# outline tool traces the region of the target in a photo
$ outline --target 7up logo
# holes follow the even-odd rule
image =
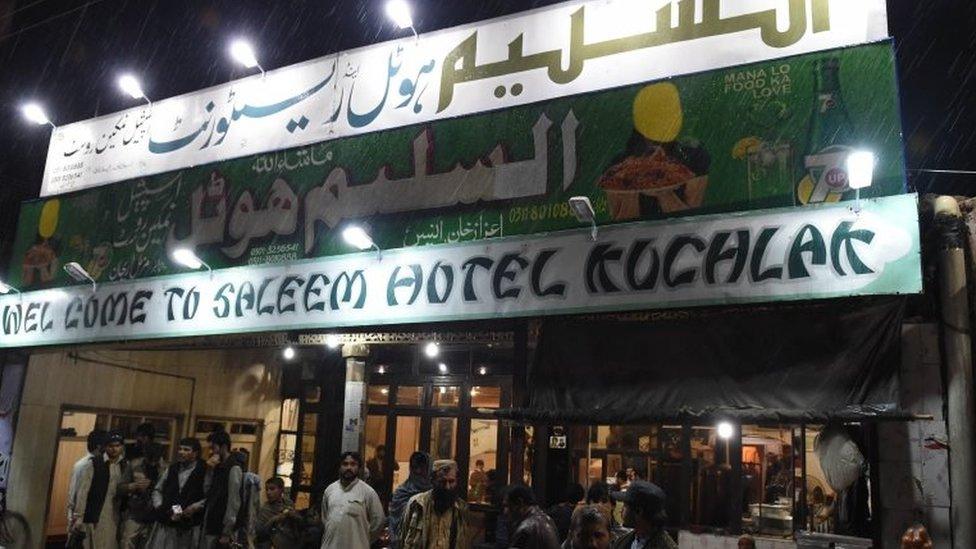
[[[797,199],[804,204],[840,201],[843,193],[849,190],[848,179],[845,163],[851,147],[837,145],[828,147],[818,152],[804,157],[804,165],[808,174],[800,181],[797,187]]]

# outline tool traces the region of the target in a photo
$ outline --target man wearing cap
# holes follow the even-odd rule
[[[458,496],[458,466],[453,460],[436,460],[433,465],[431,490],[417,494],[408,501],[405,514],[400,526],[399,536],[401,549],[470,549],[472,545],[472,538],[470,530],[470,519],[466,502]]]
[[[656,484],[641,480],[634,480],[625,492],[612,492],[613,500],[624,502],[624,522],[626,526],[632,527],[633,531],[617,539],[613,544],[613,549],[677,549],[678,545],[674,542],[664,528],[667,518],[665,510],[666,495]]]
[[[123,457],[124,441],[123,435],[117,431],[110,431],[103,455],[92,456],[82,469],[75,501],[76,519],[72,530],[85,532],[84,547],[88,549],[118,549],[119,508],[117,499],[118,487],[125,465]]]

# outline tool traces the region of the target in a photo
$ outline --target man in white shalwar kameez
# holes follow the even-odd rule
[[[368,549],[371,543],[378,538],[385,522],[385,518],[381,502],[374,489],[357,477],[363,464],[361,456],[355,452],[346,452],[341,455],[340,470],[340,479],[328,486],[323,495],[321,508],[324,530],[321,549]]]

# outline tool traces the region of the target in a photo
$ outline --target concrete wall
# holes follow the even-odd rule
[[[25,515],[33,532],[43,533],[62,408],[75,406],[93,408],[182,415],[184,432],[191,430],[197,415],[264,421],[258,471],[265,479],[273,472],[274,452],[280,417],[280,370],[275,354],[265,350],[218,350],[184,351],[82,351],[79,356],[147,371],[137,371],[72,358],[66,353],[37,353],[31,356],[24,387],[11,463],[8,507]],[[36,545],[40,546],[44,536],[35,534]]]
[[[934,547],[951,547],[951,537],[948,459],[948,450],[926,448],[926,438],[947,439],[945,418],[943,412],[944,394],[941,370],[938,328],[936,324],[904,324],[902,340],[902,362],[900,372],[900,400],[903,408],[914,413],[933,415],[933,421],[896,422],[882,424],[879,429],[881,494],[882,500],[882,529],[885,548],[897,548],[902,534],[908,527],[917,522],[925,525],[933,539]]]

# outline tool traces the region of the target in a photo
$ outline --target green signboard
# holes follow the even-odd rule
[[[167,256],[176,248],[189,247],[214,268],[285,262],[352,252],[339,235],[348,224],[364,225],[379,247],[386,249],[470,241],[580,227],[567,202],[572,195],[590,198],[599,224],[834,202],[851,196],[843,161],[854,148],[872,149],[878,160],[873,186],[861,192],[866,197],[904,193],[903,158],[893,55],[889,42],[804,55],[549,101],[495,112],[433,122],[176,171],[23,204],[8,280],[26,290],[67,284],[61,265],[76,260],[99,281],[131,279],[179,272]]]

